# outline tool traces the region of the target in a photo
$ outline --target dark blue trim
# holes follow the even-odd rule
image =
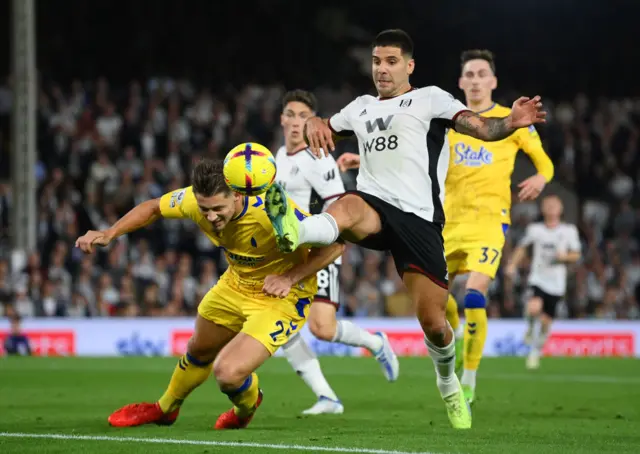
[[[497,103],[495,101],[490,107],[481,111],[474,112],[474,113],[479,114],[485,113],[491,110],[496,107]]]
[[[186,353],[185,356],[188,362],[193,365],[199,367],[203,367],[207,366],[212,363],[210,362],[204,362],[197,359],[188,353]]]
[[[240,387],[235,390],[227,391],[222,391],[230,398],[232,398],[244,392],[250,388],[252,384],[252,374],[251,374]]]
[[[472,289],[468,289],[464,298],[464,305],[465,309],[484,309],[486,306],[486,299],[484,295],[480,292],[476,290]]]
[[[502,230],[504,235],[506,236],[507,233],[510,226],[508,225],[510,224],[503,223],[502,226]]]
[[[243,209],[239,215],[231,219],[234,221],[238,220],[243,217],[246,213],[248,209],[249,201],[249,197],[247,196],[246,195],[243,201]]]
[[[299,299],[295,306],[298,314],[301,318],[305,318],[304,311],[304,307],[307,305],[311,304],[309,298],[301,298],[303,299]]]

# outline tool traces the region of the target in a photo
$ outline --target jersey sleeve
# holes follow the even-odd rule
[[[439,118],[447,120],[455,121],[458,114],[464,111],[468,111],[469,109],[452,95],[439,87],[433,86],[430,92],[430,110],[432,118]]]
[[[190,217],[184,209],[184,202],[186,198],[191,191],[191,187],[187,187],[164,194],[160,199],[160,210],[163,217],[170,219],[177,219],[188,218]]]
[[[530,246],[533,242],[535,237],[534,226],[530,224],[526,227],[524,236],[521,239],[518,245],[520,247],[526,247]]]
[[[539,136],[534,126],[532,125],[527,128],[520,129],[516,135],[519,148],[523,150],[530,158],[536,168],[537,172],[545,177],[546,182],[550,182],[554,175],[554,165],[544,150]]]
[[[314,191],[321,197],[324,203],[323,210],[345,192],[345,188],[336,162],[332,155],[314,160],[311,166],[304,166],[303,170],[305,178],[311,186]]]
[[[356,99],[340,110],[340,111],[329,118],[327,123],[333,134],[342,137],[349,137],[354,135],[353,128],[350,121],[351,111],[355,108],[358,98]]]
[[[570,232],[568,244],[568,251],[574,252],[581,253],[582,246],[581,243],[578,231],[575,225],[571,225],[570,228]]]

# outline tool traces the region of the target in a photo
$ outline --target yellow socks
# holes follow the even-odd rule
[[[168,387],[164,394],[158,401],[159,405],[163,412],[169,413],[179,408],[188,395],[208,378],[211,372],[211,363],[204,363],[197,360],[187,353],[181,357],[175,369]]]
[[[460,320],[458,310],[458,306],[456,301],[453,296],[449,294],[447,303],[446,308],[446,317],[455,333],[458,329],[460,324]]]
[[[468,385],[475,388],[475,376],[481,360],[485,342],[487,337],[488,324],[486,310],[486,297],[480,292],[469,288],[465,296],[465,313],[466,325],[464,333],[464,373],[461,381],[463,385]]]
[[[255,410],[259,394],[258,377],[256,373],[252,373],[238,389],[231,391],[223,391],[234,404],[234,411],[238,417],[243,418],[251,415]]]

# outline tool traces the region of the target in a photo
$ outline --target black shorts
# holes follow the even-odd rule
[[[557,303],[564,297],[560,296],[556,296],[545,292],[536,286],[531,286],[530,290],[532,293],[532,297],[536,297],[540,298],[543,302],[543,306],[542,311],[550,317],[554,318],[556,313],[556,309]]]
[[[340,264],[333,262],[323,269],[317,272],[318,291],[314,299],[314,303],[319,302],[333,304],[338,310],[340,303],[339,304],[340,284]]]
[[[360,197],[377,212],[380,218],[382,227],[380,232],[369,236],[356,243],[364,248],[382,251],[390,251],[394,259],[396,268],[401,278],[406,271],[418,272],[426,276],[439,286],[448,289],[448,276],[446,262],[444,254],[444,243],[442,235],[443,225],[425,220],[412,213],[406,212],[372,195],[359,191],[348,192]]]

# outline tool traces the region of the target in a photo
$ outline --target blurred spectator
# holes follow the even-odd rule
[[[131,82],[128,86],[112,86],[103,76],[94,81],[74,80],[69,87],[44,82],[38,96],[38,193],[37,251],[29,255],[27,267],[14,273],[8,264],[8,233],[11,187],[0,181],[0,306],[23,317],[44,316],[94,317],[99,316],[169,316],[195,313],[199,301],[227,267],[223,254],[190,221],[164,220],[121,239],[93,256],[84,256],[72,246],[77,236],[89,229],[105,229],[136,204],[189,184],[191,165],[202,157],[220,157],[240,141],[257,140],[275,149],[283,141],[278,121],[283,86],[250,84],[238,90],[226,87],[199,88],[186,80],[158,79]],[[556,180],[579,197],[583,258],[575,267],[563,311],[570,317],[639,318],[640,307],[640,182],[640,99],[597,100],[580,93],[573,101],[551,102],[550,121],[541,131],[546,149],[556,164]],[[348,316],[413,316],[414,308],[390,257],[347,244],[341,272],[342,313]],[[524,271],[514,282],[506,282],[499,273],[490,290],[489,316],[520,317],[526,288],[526,263]],[[346,84],[319,87],[317,94],[324,114],[331,114],[354,98],[355,89]],[[515,205],[503,259],[508,260],[509,246],[518,242],[527,226],[537,215],[535,204]],[[0,111],[9,112],[12,101],[9,85],[0,86]],[[342,174],[348,188],[353,188],[355,171]],[[353,142],[340,142],[338,151],[353,150]],[[8,133],[0,129],[0,139]]]
[[[31,356],[32,351],[28,337],[21,331],[21,321],[19,315],[15,314],[9,314],[10,324],[10,330],[4,342],[4,349],[7,355]]]

